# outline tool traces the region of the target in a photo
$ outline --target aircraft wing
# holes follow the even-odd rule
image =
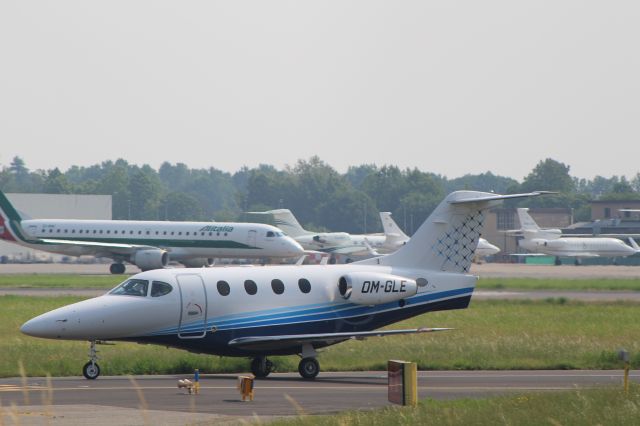
[[[305,344],[332,344],[351,339],[361,340],[370,337],[380,337],[390,335],[421,333],[451,330],[451,328],[424,328],[397,330],[390,330],[359,332],[330,333],[318,334],[285,335],[267,336],[255,336],[242,337],[231,340],[228,345],[249,350],[276,350],[282,348]]]
[[[141,249],[156,249],[159,247],[144,245],[140,245],[120,243],[97,242],[93,241],[79,241],[73,240],[53,239],[48,238],[46,239],[39,240],[47,244],[61,245],[65,245],[84,248],[95,251],[97,253],[102,253],[129,254]]]
[[[324,252],[328,253],[346,255],[352,255],[359,254],[364,255],[369,253],[366,247],[362,246],[340,246],[342,247],[337,247],[324,250]]]

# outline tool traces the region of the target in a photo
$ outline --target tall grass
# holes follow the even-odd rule
[[[640,366],[640,310],[635,303],[558,303],[553,301],[521,302],[495,301],[474,301],[469,309],[431,313],[396,324],[392,328],[410,328],[422,326],[455,327],[452,331],[416,335],[394,336],[341,343],[321,351],[319,359],[323,371],[386,369],[387,359],[403,359],[417,362],[420,369],[605,369],[620,368],[616,355],[618,348],[624,347],[631,352],[633,368]],[[18,364],[21,360],[28,376],[42,376],[48,373],[54,376],[79,375],[83,364],[87,361],[88,343],[40,339],[22,335],[18,329],[23,322],[43,312],[80,300],[76,297],[41,297],[3,296],[0,300],[0,377],[19,376]],[[224,358],[208,355],[198,355],[175,349],[130,343],[118,343],[112,346],[99,346],[100,364],[104,375],[122,374],[188,373],[197,368],[206,373],[248,371],[249,361],[242,358]],[[297,371],[298,357],[273,357],[278,371]]]
[[[292,419],[280,419],[268,424],[276,426],[306,426],[361,425],[365,426],[406,425],[474,425],[480,426],[509,425],[548,425],[552,426],[589,425],[636,425],[640,423],[640,386],[633,386],[628,395],[616,388],[605,388],[516,395],[477,399],[464,399],[452,401],[422,400],[416,408],[391,406],[383,409],[367,411],[351,411],[331,416],[303,416]]]

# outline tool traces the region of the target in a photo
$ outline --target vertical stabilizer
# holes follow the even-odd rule
[[[522,194],[501,195],[490,193],[471,191],[458,191],[450,194],[441,202],[406,244],[397,251],[385,257],[365,260],[359,263],[375,263],[396,267],[417,268],[460,273],[468,272],[484,225],[486,211],[505,199],[527,197],[541,194],[537,192]]]
[[[524,232],[533,232],[540,231],[540,227],[537,224],[529,214],[528,212],[529,208],[517,208],[517,212],[520,223],[521,230]]]
[[[288,235],[294,238],[303,235],[310,234],[310,232],[304,230],[300,224],[292,213],[289,209],[278,209],[265,212],[273,216],[275,226],[281,229]]]
[[[2,191],[0,191],[0,238],[5,240],[14,241],[24,239],[23,232],[20,225],[22,220],[20,215]]]
[[[387,237],[387,238],[391,237],[395,240],[409,240],[409,238],[391,217],[391,212],[379,212],[380,216],[383,227],[384,233]]]

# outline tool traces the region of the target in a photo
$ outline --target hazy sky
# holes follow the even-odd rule
[[[571,175],[582,177],[621,175],[631,177],[640,171],[640,1],[535,0],[526,1],[300,1],[43,1],[1,0],[0,5],[0,165],[8,165],[15,154],[22,157],[30,169],[89,165],[119,157],[157,167],[164,161],[234,171],[245,165],[272,164],[279,168],[316,155],[343,173],[349,165],[372,163],[414,167],[452,177],[488,171],[522,180],[541,159],[550,157],[571,165]]]

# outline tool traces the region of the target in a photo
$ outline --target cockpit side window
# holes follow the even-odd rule
[[[269,237],[274,237],[275,235],[273,231],[267,231],[266,236]]]
[[[140,296],[145,297],[147,294],[148,286],[149,282],[147,280],[133,279],[129,279],[121,284],[117,287],[112,290],[109,294],[114,295],[121,295]]]
[[[169,284],[164,282],[157,281],[153,281],[152,283],[151,292],[151,296],[154,297],[158,297],[163,296],[171,292],[173,287]]]

